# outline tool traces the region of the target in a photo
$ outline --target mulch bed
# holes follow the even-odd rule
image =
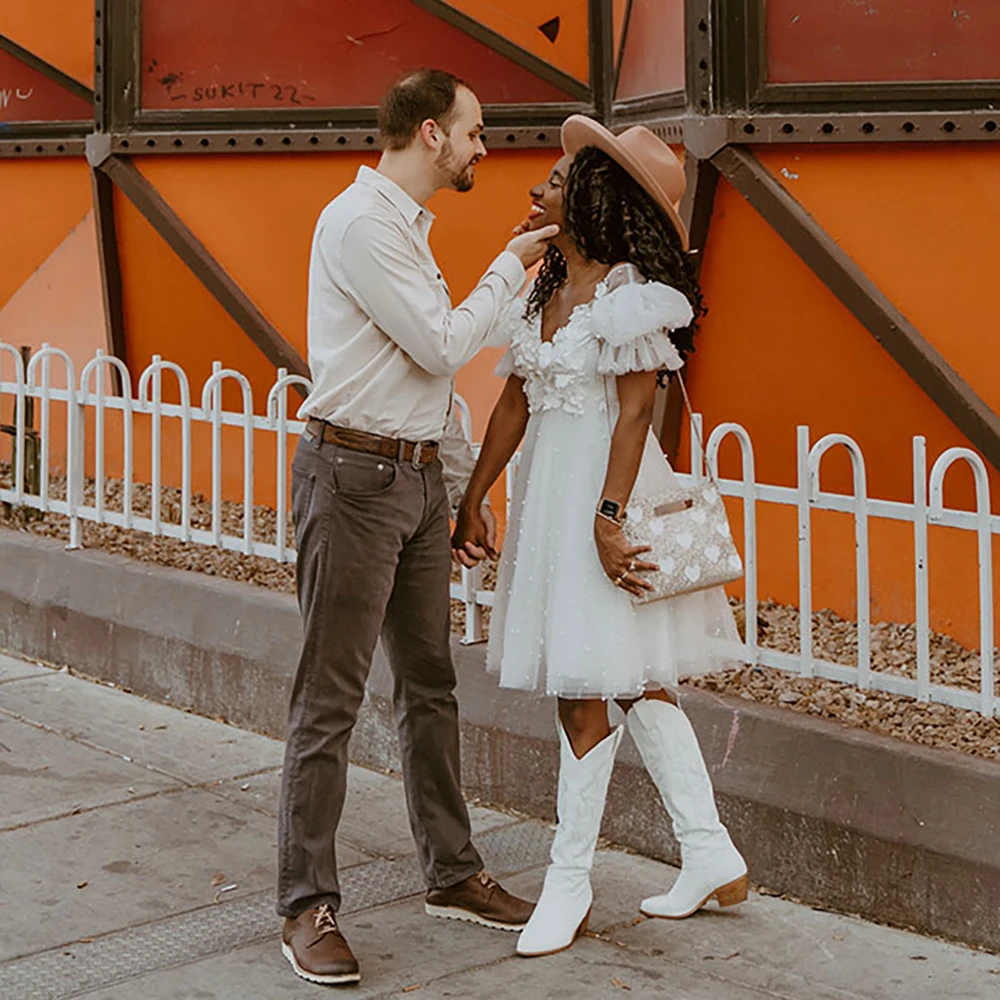
[[[873,691],[863,692],[852,686],[816,678],[805,679],[781,670],[762,667],[744,667],[684,681],[691,686],[823,718],[923,745],[953,749],[987,759],[1000,760],[1000,721],[972,712]],[[83,521],[83,545],[153,563],[213,575],[289,593],[295,590],[294,567],[267,559]],[[915,626],[882,623],[872,625],[872,670],[915,677]],[[931,634],[931,681],[970,690],[979,690],[978,654],[944,635]],[[814,614],[814,656],[847,665],[856,664],[857,625],[825,610]],[[798,650],[799,610],[765,602],[758,609],[761,645],[795,655]],[[69,520],[62,516],[0,507],[0,527],[68,541]],[[263,505],[254,511],[254,539],[274,542],[276,513]],[[179,523],[181,491],[165,487],[161,492],[162,520]],[[221,506],[224,532],[242,535],[243,505],[227,502]],[[202,496],[192,498],[192,527],[211,528],[211,503]],[[133,513],[149,516],[151,496],[149,486],[136,486],[133,495]],[[108,508],[121,510],[121,483],[108,480],[105,498]],[[458,633],[465,629],[465,607],[452,601],[452,627]],[[53,476],[50,495],[65,496],[65,482]],[[495,566],[486,566],[483,580],[488,589],[495,581]],[[10,470],[0,464],[0,484],[10,486]],[[744,614],[741,602],[732,601],[741,632]],[[88,481],[84,493],[92,504],[94,483]],[[290,524],[286,528],[289,545],[293,541]]]

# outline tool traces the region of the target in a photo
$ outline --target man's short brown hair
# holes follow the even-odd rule
[[[468,88],[468,84],[446,71],[424,68],[408,74],[401,79],[385,94],[379,109],[378,121],[383,149],[400,150],[409,146],[423,122],[429,119],[437,121],[446,132],[452,123],[457,92],[460,87]]]

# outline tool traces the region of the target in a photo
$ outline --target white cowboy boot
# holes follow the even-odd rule
[[[547,870],[542,893],[530,919],[518,938],[517,955],[534,958],[567,949],[586,928],[593,899],[590,872],[604,809],[607,789],[623,727],[619,726],[581,759],[577,758],[560,722],[559,726],[561,753],[557,808],[558,824],[551,850],[551,864]]]
[[[685,714],[677,706],[661,700],[641,699],[628,711],[627,723],[647,769],[659,790],[681,848],[682,871],[669,893],[644,899],[639,909],[646,916],[670,919],[682,919],[691,915],[713,898],[723,907],[745,901],[748,890],[747,866],[719,819],[710,780],[695,733]]]

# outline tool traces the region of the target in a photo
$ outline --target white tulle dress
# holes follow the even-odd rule
[[[632,265],[621,265],[597,286],[592,302],[577,307],[550,343],[542,343],[540,317],[526,322],[521,305],[510,311],[511,343],[496,372],[503,378],[513,374],[523,378],[530,412],[501,559],[490,629],[488,669],[499,673],[502,687],[537,690],[566,698],[636,696],[649,688],[674,686],[680,678],[732,666],[729,656],[738,637],[725,593],[719,588],[636,607],[626,592],[614,586],[602,569],[593,535],[595,509],[601,497],[618,406],[615,375],[680,367],[681,361],[667,333],[690,323],[691,305],[677,289],[645,280]],[[676,480],[650,430],[633,496],[655,493]]]

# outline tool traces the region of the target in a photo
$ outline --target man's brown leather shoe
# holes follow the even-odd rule
[[[360,979],[359,964],[337,925],[336,916],[328,904],[324,904],[319,907],[308,910],[294,918],[285,918],[282,939],[282,951],[297,975],[313,983],[329,985],[358,983]]]
[[[454,886],[444,889],[431,889],[426,893],[425,912],[432,916],[469,921],[494,929],[520,931],[530,918],[535,905],[510,894],[496,881],[483,871]]]

